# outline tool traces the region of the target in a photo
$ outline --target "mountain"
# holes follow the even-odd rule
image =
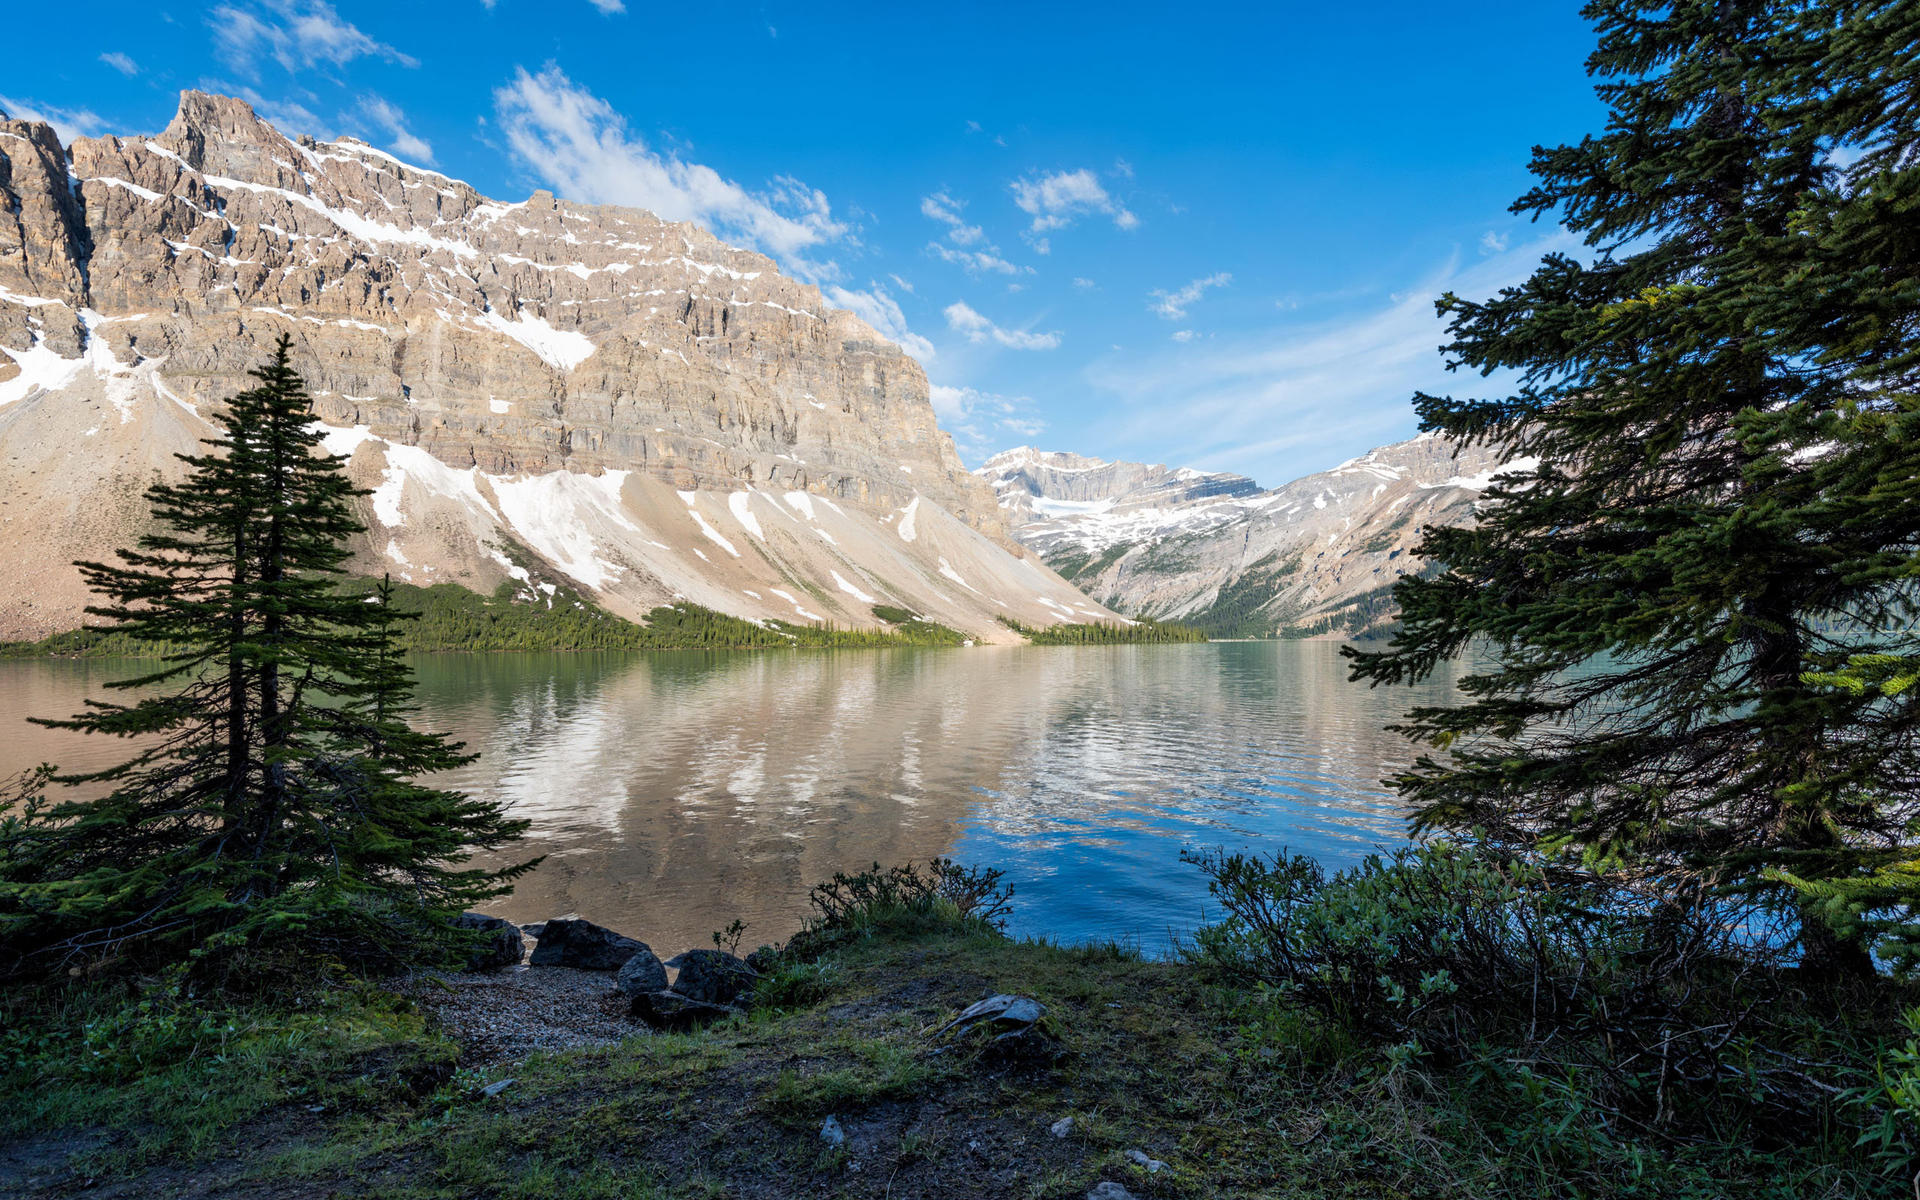
[[[488,594],[508,581],[534,599],[566,582],[630,619],[677,597],[741,617],[874,626],[873,604],[898,606],[977,635],[1005,640],[1001,614],[1033,625],[1110,617],[1018,545],[988,486],[968,473],[934,418],[922,367],[853,314],[829,306],[815,287],[783,276],[769,259],[638,209],[576,204],[542,192],[508,204],[355,141],[286,137],[236,99],[186,91],[171,124],[156,136],[82,138],[64,147],[46,124],[0,119],[0,625],[0,638],[31,638],[79,625],[86,592],[69,559],[105,557],[143,528],[142,490],[209,432],[209,407],[241,388],[274,339],[288,334],[333,449],[371,494],[354,568],[426,584],[452,581]]]
[[[992,487],[1018,538],[1089,595],[1115,610],[1196,624],[1219,637],[1364,632],[1379,627],[1393,612],[1387,588],[1419,563],[1410,553],[1424,525],[1466,523],[1498,468],[1493,454],[1479,447],[1456,457],[1449,442],[1425,436],[1378,449],[1326,471],[1265,491],[1243,476],[1105,460],[1023,447],[998,454],[974,472]]]

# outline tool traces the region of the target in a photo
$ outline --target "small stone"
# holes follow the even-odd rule
[[[1131,1149],[1126,1152],[1126,1157],[1137,1165],[1146,1168],[1151,1175],[1167,1168],[1168,1164],[1161,1160],[1153,1159],[1142,1151],[1137,1149]]]
[[[487,1085],[481,1089],[481,1094],[489,1098],[497,1096],[517,1081],[510,1077]]]
[[[1109,1181],[1103,1181],[1087,1192],[1087,1200],[1137,1200],[1134,1194],[1117,1182]]]
[[[829,1115],[822,1124],[820,1134],[821,1140],[831,1147],[838,1147],[844,1144],[846,1137],[844,1130],[836,1117]]]
[[[1074,1119],[1070,1115],[1053,1123],[1050,1127],[1050,1133],[1057,1138],[1066,1138],[1070,1133],[1074,1124]]]

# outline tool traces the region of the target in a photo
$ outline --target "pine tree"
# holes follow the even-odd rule
[[[1449,754],[1423,756],[1394,782],[1413,805],[1416,828],[1472,829],[1606,865],[1695,878],[1785,904],[1781,884],[1797,884],[1804,964],[1829,976],[1869,971],[1872,938],[1912,922],[1920,761],[1914,691],[1846,685],[1864,653],[1914,661],[1920,506],[1920,144],[1914,129],[1920,10],[1884,0],[1600,0],[1585,9],[1600,35],[1589,65],[1611,114],[1604,134],[1533,153],[1537,185],[1514,210],[1558,217],[1595,251],[1587,262],[1555,253],[1524,283],[1482,303],[1446,295],[1453,365],[1519,376],[1516,394],[1487,400],[1416,396],[1425,429],[1500,447],[1506,463],[1473,528],[1427,529],[1419,552],[1445,569],[1397,586],[1402,626],[1386,652],[1350,654],[1355,678],[1386,684],[1424,678],[1445,658],[1475,652],[1461,707],[1415,709],[1401,731]]]
[[[290,365],[290,341],[283,336],[252,387],[231,399],[205,454],[183,457],[187,478],[148,490],[156,529],[111,564],[78,564],[104,603],[88,609],[111,633],[176,647],[154,672],[113,685],[134,694],[128,702],[89,701],[88,711],[49,726],[138,739],[144,748],[109,770],[37,780],[0,830],[0,945],[24,969],[117,956],[143,963],[187,956],[205,976],[231,972],[238,963],[387,962],[445,941],[446,918],[468,904],[500,893],[522,868],[491,872],[460,867],[469,851],[502,847],[525,829],[489,804],[412,783],[410,777],[466,761],[442,736],[414,733],[405,723],[410,684],[398,657],[390,583],[369,598],[340,589],[349,538],[363,531],[341,461],[323,453],[303,383]],[[43,794],[48,782],[69,789],[59,800]]]

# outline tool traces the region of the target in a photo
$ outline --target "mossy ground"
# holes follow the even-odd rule
[[[1183,962],[1145,961],[1122,950],[924,933],[911,938],[869,937],[840,948],[769,989],[791,1003],[692,1034],[650,1036],[479,1071],[455,1069],[455,1048],[404,1006],[373,993],[341,998],[336,1008],[232,1033],[185,1064],[160,1065],[113,1080],[31,1078],[16,1064],[0,1092],[0,1195],[134,1197],[715,1197],[1022,1197],[1077,1200],[1102,1178],[1119,1181],[1139,1197],[1838,1196],[1885,1194],[1890,1184],[1808,1130],[1809,1146],[1788,1149],[1717,1145],[1643,1147],[1607,1142],[1569,1094],[1508,1095],[1468,1069],[1424,1074],[1321,1028],[1275,998],[1209,984]],[[993,991],[1017,991],[1043,1000],[1064,1054],[997,1058],[926,1036],[957,1009]],[[832,1149],[819,1136],[828,1115],[845,1128],[846,1144]],[[1169,1165],[1153,1175],[1126,1157],[1135,1148]],[[516,1082],[491,1099],[478,1088],[506,1076]],[[1069,1136],[1054,1138],[1048,1127],[1071,1115]]]

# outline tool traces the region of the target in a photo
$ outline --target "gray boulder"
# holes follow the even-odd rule
[[[479,913],[467,912],[455,917],[451,923],[455,928],[480,931],[487,937],[471,954],[464,968],[470,972],[520,964],[525,954],[525,944],[520,931],[515,925],[499,917]]]
[[[619,969],[615,979],[615,989],[622,993],[631,996],[647,992],[665,991],[668,987],[668,977],[666,969],[656,954],[642,943],[639,949],[633,953]]]
[[[677,957],[680,971],[672,989],[689,998],[711,1004],[731,1005],[758,979],[758,974],[744,961],[732,954],[718,950],[690,950]]]
[[[738,1011],[723,1005],[709,1003],[691,998],[672,991],[663,990],[636,994],[632,997],[631,1012],[654,1027],[672,1031],[700,1028]]]
[[[638,952],[649,951],[643,943],[587,921],[575,919],[553,919],[546,922],[530,960],[533,966],[562,966],[585,970],[616,971]]]

